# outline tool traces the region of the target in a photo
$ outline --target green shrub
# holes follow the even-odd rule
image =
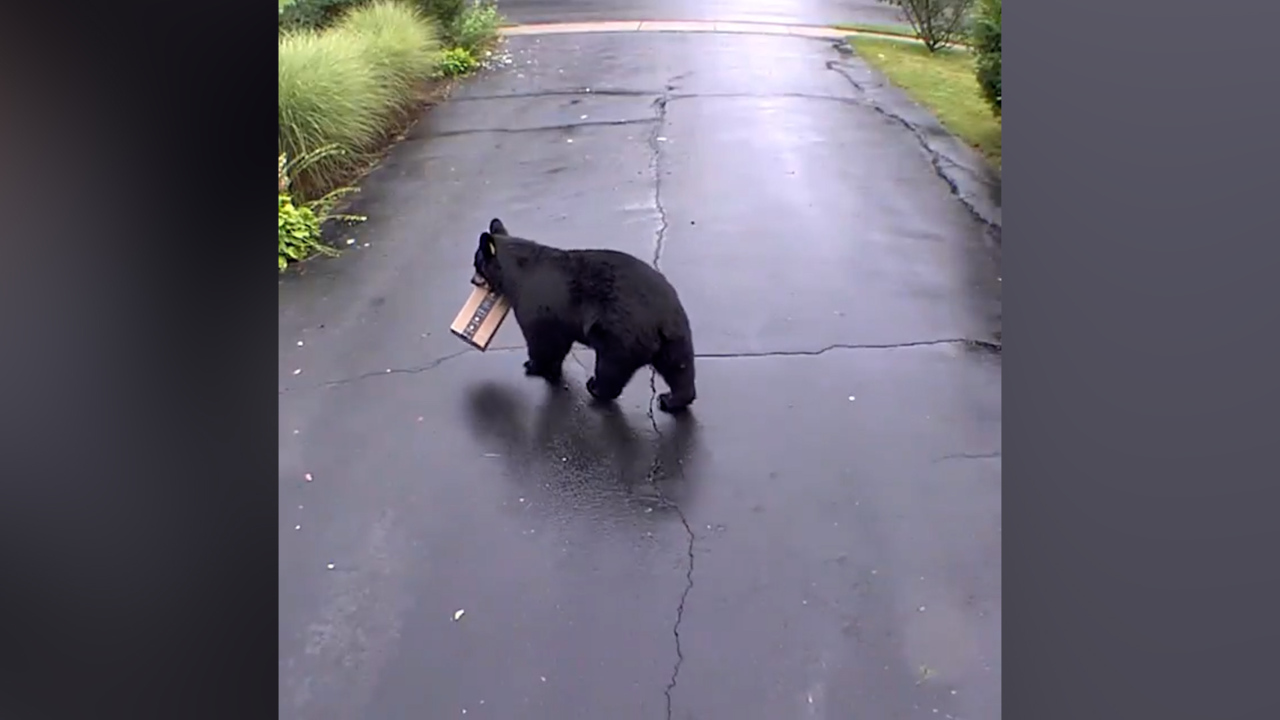
[[[503,20],[493,0],[414,0],[418,7],[427,15],[436,20],[440,28],[441,38],[447,47],[462,47],[475,54],[478,49],[497,35],[497,30]]]
[[[456,45],[454,31],[466,8],[467,0],[414,0],[417,7],[427,16],[435,20],[439,25],[442,39],[449,46]]]
[[[321,147],[335,145],[342,153],[327,154],[298,175],[296,188],[302,197],[314,197],[344,177],[381,145],[417,99],[418,84],[435,75],[441,58],[435,25],[409,5],[395,0],[377,0],[355,8],[337,24],[322,31],[304,30],[284,32],[279,39],[279,150],[291,157],[303,157]]]
[[[340,149],[335,146],[328,146],[291,162],[283,152],[278,157],[278,172],[279,210],[278,260],[279,269],[282,273],[291,261],[301,261],[317,254],[336,255],[337,251],[322,242],[322,225],[326,220],[335,219],[356,222],[364,221],[365,217],[346,214],[333,214],[333,209],[340,198],[358,190],[348,187],[339,188],[314,201],[297,203],[291,195],[292,177],[312,163],[316,162],[331,154],[340,154]]]
[[[319,251],[323,252],[330,250],[320,242],[320,223],[313,211],[306,207],[298,207],[294,205],[291,197],[286,193],[280,193],[279,198],[279,230],[278,263],[280,271],[285,271],[289,262],[303,260]]]
[[[467,6],[453,29],[452,45],[466,49],[475,57],[484,46],[497,36],[498,30],[503,20],[493,0],[476,0]]]
[[[280,0],[279,26],[281,30],[320,29],[333,25],[347,10],[364,2],[364,0]]]
[[[311,164],[296,180],[304,195],[318,191],[336,176],[346,172],[361,154],[371,149],[383,131],[385,113],[394,104],[389,88],[378,83],[378,74],[367,59],[366,42],[350,31],[332,29],[320,32],[307,30],[290,32],[280,36],[278,57],[279,151],[291,157],[304,157],[322,147],[334,145],[346,152],[325,155],[324,159]]]
[[[415,101],[416,88],[435,73],[441,61],[440,46],[435,25],[427,19],[414,7],[396,0],[377,0],[354,9],[340,22],[339,29],[354,33],[364,40],[366,59],[374,69],[377,82],[390,91],[394,105],[405,109]]]
[[[442,55],[438,71],[440,76],[447,77],[454,77],[467,74],[477,67],[478,61],[466,49],[459,47],[454,47],[445,51]]]
[[[984,98],[991,107],[996,116],[1000,116],[1002,111],[1002,93],[1001,12],[1002,0],[978,0],[972,28],[972,42],[976,56],[976,78]]]
[[[930,53],[965,39],[970,11],[974,0],[879,0],[898,8],[902,16],[911,27],[915,35],[925,46]]]

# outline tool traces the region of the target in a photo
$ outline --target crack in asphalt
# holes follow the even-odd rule
[[[686,600],[693,587],[694,553],[695,535],[682,509],[678,504],[667,496],[656,480],[661,461],[661,455],[656,455],[649,471],[649,479],[654,487],[660,502],[674,511],[682,523],[688,539],[686,550],[688,561],[686,573],[686,585],[680,597],[672,630],[675,643],[676,658],[669,681],[664,690],[666,720],[672,720],[672,693],[678,682],[678,676],[684,659],[680,633]],[[652,157],[651,165],[654,181],[654,205],[659,218],[659,223],[655,233],[654,250],[651,263],[655,270],[660,270],[660,261],[669,224],[667,214],[662,199],[661,136],[666,120],[666,111],[673,86],[669,85],[653,102],[654,114],[654,125],[648,141]],[[657,399],[656,371],[651,368],[649,382],[651,395],[648,406],[647,415],[660,445],[663,436],[655,414]],[[677,457],[677,473],[683,480],[683,466]]]
[[[672,628],[675,644],[676,658],[669,681],[664,690],[666,720],[672,720],[672,693],[678,682],[678,676],[684,660],[680,629],[683,619],[685,604],[694,584],[693,576],[695,559],[694,548],[696,537],[688,520],[679,504],[668,497],[656,480],[657,474],[661,464],[661,456],[656,454],[649,471],[648,479],[654,487],[661,505],[674,511],[684,528],[688,540],[686,548],[687,557],[686,584],[677,604],[675,621]],[[657,399],[656,372],[651,371],[649,381],[651,393],[647,414],[659,444],[662,442],[663,434],[657,422],[655,408]],[[684,480],[684,472],[681,460],[676,458],[676,473]]]
[[[659,265],[666,235],[669,225],[665,207],[662,200],[661,146],[662,140],[661,134],[666,121],[666,112],[669,96],[664,93],[653,101],[654,117],[650,120],[654,125],[648,141],[652,156],[650,165],[654,179],[654,204],[660,223],[655,234],[655,243],[652,264],[655,269],[660,269]]]
[[[481,134],[516,134],[572,130],[577,128],[596,127],[613,127],[650,124],[654,122],[654,118],[637,118],[632,119],[605,121],[586,121],[554,125],[540,126],[533,126],[521,128],[481,128],[451,131],[434,132],[433,137],[452,137]]]
[[[546,97],[567,97],[587,95],[597,95],[611,97],[639,97],[664,95],[662,90],[612,89],[594,89],[582,87],[574,89],[550,90],[492,95],[480,95],[454,98],[450,98],[450,103],[470,102],[513,99],[536,99]]]
[[[986,350],[996,354],[1001,352],[1002,344],[990,341],[961,338],[942,339],[888,343],[848,344],[843,343],[831,344],[815,350],[789,350],[731,353],[708,353],[696,354],[696,358],[734,359],[739,358],[814,356],[818,356],[836,350],[880,350],[960,344]]]
[[[966,338],[948,338],[944,339],[890,343],[872,343],[860,344],[838,343],[811,350],[786,350],[722,353],[699,353],[694,356],[698,359],[735,359],[781,357],[807,357],[818,356],[837,350],[884,350],[958,344],[985,350],[994,354],[1001,354],[1002,343]],[[451,360],[472,352],[473,348],[466,348],[432,360],[424,365],[405,368],[389,368],[378,371],[371,371],[350,377],[327,381],[311,385],[280,389],[278,395],[294,392],[346,385],[372,378],[393,375],[414,375],[434,369]],[[522,345],[491,347],[484,351],[490,355],[525,350]],[[655,373],[651,373],[650,383],[653,394],[651,400],[650,415],[652,420],[652,400],[656,399]],[[574,355],[575,361],[582,365],[581,361]]]
[[[843,77],[856,92],[863,97],[860,103],[889,119],[903,126],[926,152],[936,175],[946,183],[952,196],[956,198],[974,219],[981,224],[996,243],[1000,245],[1002,226],[987,218],[962,192],[956,179],[952,176],[951,169],[962,171],[968,173],[972,171],[931,147],[925,134],[918,126],[869,97],[867,90],[863,83],[851,76],[843,60],[827,60],[825,67]],[[875,88],[883,87],[880,83]]]
[[[549,97],[589,97],[593,95],[612,97],[654,97],[665,102],[671,102],[698,99],[757,99],[762,100],[785,99],[795,99],[831,102],[848,105],[871,107],[872,104],[863,99],[844,96],[798,92],[772,92],[768,93],[736,92],[671,93],[658,90],[628,90],[606,91],[561,90],[532,93],[518,93],[460,98],[450,103],[464,102],[493,101],[512,99],[537,99]],[[491,130],[477,129],[441,132],[434,136],[442,136],[484,132],[502,132],[503,130]],[[652,121],[652,119],[633,119],[625,123],[642,123]],[[513,129],[505,132],[523,132],[523,130]]]
[[[647,97],[664,98],[668,101],[675,101],[704,98],[719,99],[804,99],[835,102],[852,105],[866,105],[864,100],[844,96],[797,92],[776,92],[768,93],[734,92],[673,93],[655,89],[598,91],[574,89],[572,90],[555,90],[532,93],[515,93],[499,95],[490,95],[451,99],[450,103],[509,100],[507,99],[537,99],[551,97],[588,97],[592,96],[621,97]],[[483,129],[473,131],[456,131],[441,134],[455,134],[467,132],[483,132]]]
[[[379,371],[372,371],[346,378],[328,381],[306,386],[280,389],[278,395],[294,392],[346,385],[372,378],[398,374],[414,375],[434,369],[451,360],[471,352],[471,347],[436,358],[425,365],[406,368],[389,368]],[[492,353],[498,353],[522,350],[523,346],[488,347],[487,352]]]
[[[698,99],[757,99],[762,100],[789,99],[814,100],[861,106],[868,104],[861,99],[832,95],[796,92],[758,93],[726,92],[709,92],[707,93],[693,93],[679,94],[668,96],[671,101]]]

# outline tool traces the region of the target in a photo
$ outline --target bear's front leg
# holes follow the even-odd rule
[[[525,375],[540,377],[552,383],[558,383],[562,376],[563,364],[572,347],[572,338],[568,337],[552,324],[542,323],[531,327],[525,334],[528,350],[528,359],[524,364]]]

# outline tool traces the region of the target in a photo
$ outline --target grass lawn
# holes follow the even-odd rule
[[[974,74],[974,59],[970,52],[960,49],[940,50],[932,56],[922,45],[891,40],[851,36],[849,42],[860,56],[916,101],[933,112],[945,128],[980,151],[997,170],[1001,167],[1001,121],[993,116],[990,108],[982,98]]]

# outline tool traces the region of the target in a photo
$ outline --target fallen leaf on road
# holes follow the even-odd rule
[[[461,619],[465,613],[465,610],[459,609],[454,612],[453,617],[453,621],[457,621]]]

